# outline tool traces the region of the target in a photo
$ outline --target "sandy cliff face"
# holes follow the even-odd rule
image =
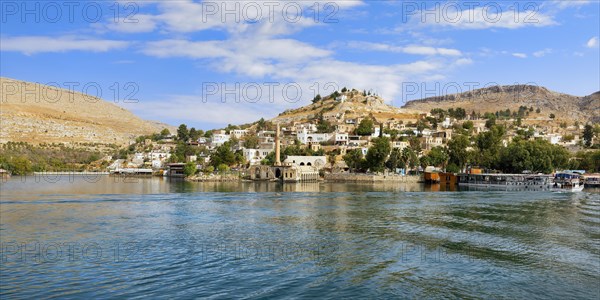
[[[142,120],[127,110],[109,102],[88,95],[48,86],[6,78],[0,78],[1,95],[0,126],[0,142],[15,141],[22,141],[32,143],[79,143],[126,144],[132,139],[140,135],[155,133],[166,127],[172,130],[170,126],[154,122]]]
[[[468,112],[474,111],[482,113],[508,109],[514,110],[518,110],[519,106],[524,106],[538,108],[542,110],[541,115],[547,117],[552,113],[556,115],[557,119],[572,120],[587,122],[591,121],[596,122],[600,121],[600,92],[584,97],[580,97],[554,92],[542,87],[527,85],[513,85],[511,86],[497,86],[475,90],[463,93],[422,99],[408,102],[403,108],[419,110],[427,112],[434,108],[440,108],[445,109],[461,107]]]

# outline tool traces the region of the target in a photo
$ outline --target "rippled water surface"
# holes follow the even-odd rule
[[[579,193],[527,192],[437,192],[419,185],[369,185],[319,184],[289,185],[242,183],[218,184],[196,184],[158,179],[124,180],[106,177],[93,180],[67,177],[39,180],[30,177],[12,179],[1,184],[0,229],[2,248],[0,274],[0,299],[61,297],[80,298],[132,297],[171,298],[376,298],[443,298],[600,299],[600,193],[587,191]]]

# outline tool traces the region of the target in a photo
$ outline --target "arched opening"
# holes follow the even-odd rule
[[[308,161],[307,166],[311,166],[313,165],[309,162]]]
[[[275,176],[276,178],[280,178],[282,174],[280,169],[276,169]]]
[[[300,166],[305,166],[304,162],[302,162],[301,161]]]

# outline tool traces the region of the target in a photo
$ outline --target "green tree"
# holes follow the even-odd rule
[[[334,131],[336,129],[331,124],[329,121],[325,120],[322,114],[319,114],[317,128],[317,132],[320,133],[330,133]]]
[[[464,129],[470,132],[472,132],[474,128],[474,123],[471,121],[467,121],[463,123],[462,126]]]
[[[431,165],[438,167],[442,167],[446,165],[449,158],[449,157],[445,148],[441,147],[433,147],[425,157],[429,158],[428,159],[428,163]]]
[[[184,124],[182,124],[178,127],[177,132],[177,139],[180,141],[187,141],[189,138],[189,132],[186,125]]]
[[[370,118],[365,118],[360,122],[358,127],[356,130],[356,134],[359,135],[363,136],[367,136],[372,134],[374,129],[374,124],[372,119]]]
[[[216,168],[220,165],[223,164],[230,166],[235,164],[236,160],[235,153],[231,150],[231,146],[230,142],[225,142],[224,144],[216,148],[211,155],[210,164]]]
[[[166,137],[170,135],[170,131],[166,128],[164,128],[160,133],[161,137]]]
[[[449,163],[456,165],[460,169],[462,170],[470,160],[470,154],[467,149],[471,144],[467,136],[461,135],[457,135],[453,139],[449,141],[448,146]]]
[[[489,129],[490,128],[496,125],[496,118],[494,117],[490,117],[492,118],[487,119],[485,123],[485,127]]]
[[[367,153],[366,158],[367,167],[373,172],[382,172],[385,168],[385,163],[391,151],[391,147],[389,138],[385,137],[379,137],[372,140],[373,145],[369,149]]]
[[[257,149],[259,145],[259,140],[257,136],[255,135],[247,135],[245,138],[243,145],[245,148],[250,149]]]
[[[386,167],[392,171],[394,172],[399,168],[405,168],[406,164],[406,162],[403,158],[402,153],[399,148],[393,148],[391,152],[389,157],[386,163]]]
[[[197,141],[200,137],[201,136],[203,135],[203,131],[201,130],[196,130],[193,126],[189,131],[189,139],[193,141]]]
[[[315,103],[316,103],[322,99],[321,95],[319,94],[318,94],[313,98],[312,102]]]
[[[229,166],[226,164],[219,164],[217,168],[217,169],[219,172],[220,173],[224,173],[230,170]]]
[[[209,174],[214,173],[215,168],[213,167],[215,166],[210,165],[206,167],[203,170],[203,171],[205,174]]]
[[[268,129],[267,128],[267,122],[263,119],[265,118],[261,118],[256,124],[257,124],[257,130],[259,131]]]
[[[582,169],[587,171],[591,173],[596,172],[600,172],[600,149],[595,151],[580,151],[575,154],[573,158],[569,163],[569,169]]]
[[[594,133],[593,128],[590,124],[586,124],[584,128],[583,134],[583,139],[586,147],[591,147],[593,138],[594,138]]]
[[[25,156],[19,156],[15,158],[10,162],[9,163],[9,168],[7,168],[12,174],[17,175],[26,175],[32,172],[33,171],[32,166],[32,162]]]
[[[426,127],[425,123],[421,120],[418,120],[417,123],[416,127],[418,132],[420,133],[424,132],[423,131]]]
[[[453,173],[459,173],[461,170],[456,164],[452,163],[450,163],[446,168],[446,172]]]
[[[364,159],[363,156],[361,149],[353,149],[349,151],[343,156],[343,159],[348,166],[351,172],[353,172],[361,168]]]
[[[502,126],[493,125],[489,131],[481,133],[475,139],[475,144],[478,150],[476,157],[476,162],[481,166],[490,168],[494,167],[499,158],[499,151],[502,147],[502,141],[506,132],[505,128]]]
[[[418,165],[419,163],[419,159],[417,153],[412,148],[408,147],[407,147],[402,150],[402,159],[407,167],[411,169],[415,169]]]
[[[184,173],[186,177],[188,177],[194,175],[196,172],[196,163],[192,162],[189,162],[185,164],[184,169]]]
[[[526,170],[534,172],[550,173],[556,170],[568,167],[569,163],[570,154],[564,147],[550,144],[547,140],[524,140],[516,137],[507,147],[501,149],[499,159],[498,168],[506,173],[520,173]]]

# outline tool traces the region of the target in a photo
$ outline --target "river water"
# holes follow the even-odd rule
[[[76,298],[141,297],[160,298],[317,298],[322,299],[363,298],[600,299],[600,195],[596,190],[578,193],[474,191],[443,192],[421,185],[384,184],[374,185],[316,183],[288,185],[265,183],[192,183],[155,178],[147,179],[100,177],[95,178],[58,176],[53,178],[15,177],[0,184],[0,238],[1,242],[0,299],[14,299],[59,297]]]

